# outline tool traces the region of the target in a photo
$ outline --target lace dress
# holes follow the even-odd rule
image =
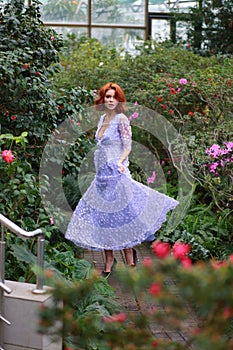
[[[166,216],[167,212],[176,207],[179,202],[132,179],[130,172],[128,168],[129,163],[127,158],[123,163],[126,169],[124,173],[120,172],[117,163],[123,151],[131,149],[131,129],[128,118],[123,114],[117,114],[110,122],[101,139],[98,139],[98,134],[104,120],[105,115],[101,116],[96,133],[97,148],[94,154],[94,160],[96,171],[95,177],[91,184],[79,202],[73,213],[66,232],[65,237],[70,240],[78,246],[92,250],[119,250],[125,248],[130,248],[144,241],[151,241],[155,239],[154,234],[166,220]]]

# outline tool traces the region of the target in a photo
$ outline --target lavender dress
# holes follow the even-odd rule
[[[155,239],[154,233],[161,227],[162,223],[166,221],[166,215],[168,211],[176,207],[179,202],[132,179],[128,167],[128,158],[123,163],[127,170],[122,174],[118,168],[117,163],[123,151],[131,149],[132,136],[128,118],[123,114],[117,114],[111,121],[100,140],[98,136],[99,131],[103,123],[105,115],[101,116],[96,133],[97,148],[94,155],[96,174],[94,179],[78,204],[70,220],[65,237],[73,242],[78,246],[92,250],[118,250],[132,247],[144,241],[151,241]]]

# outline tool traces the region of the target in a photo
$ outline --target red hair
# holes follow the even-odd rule
[[[115,97],[120,103],[117,105],[116,110],[117,113],[125,113],[126,109],[126,99],[123,91],[120,86],[114,83],[109,82],[100,88],[99,92],[99,96],[96,98],[94,102],[96,110],[100,111],[104,111],[104,98],[108,90],[115,90]]]

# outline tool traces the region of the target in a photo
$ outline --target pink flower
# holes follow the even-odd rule
[[[54,41],[55,37],[53,36],[51,36],[51,41]]]
[[[219,165],[218,162],[213,162],[215,163],[210,164],[210,172],[211,172],[215,173],[216,171],[217,166]]]
[[[171,174],[171,170],[168,170],[167,173],[169,176]]]
[[[135,101],[134,105],[137,106],[138,105],[138,101]]]
[[[129,118],[130,122],[132,119],[138,118],[139,114],[138,112],[134,112]]]
[[[233,142],[226,142],[225,144],[227,148],[227,150],[231,151],[233,148]]]
[[[184,243],[179,242],[175,243],[172,249],[172,252],[175,258],[181,260],[187,257],[185,256],[190,252],[191,248],[191,246],[190,245],[185,243]]]
[[[9,163],[13,162],[14,156],[11,150],[6,150],[2,151],[2,157],[4,161]]]
[[[147,180],[148,183],[154,183],[156,177],[156,173],[157,172],[153,171],[151,177],[150,176]]]
[[[154,283],[150,286],[149,291],[149,293],[154,296],[157,296],[161,291],[161,287],[160,283]]]
[[[50,225],[53,225],[54,223],[54,222],[53,218],[50,218]]]
[[[184,85],[187,84],[187,79],[183,78],[182,77],[179,81],[179,83]]]
[[[160,258],[164,258],[168,255],[170,251],[170,245],[168,244],[170,243],[157,241],[153,243],[152,248],[155,255]]]
[[[206,152],[209,156],[216,157],[220,155],[221,155],[222,151],[221,153],[221,149],[219,145],[217,144],[213,144],[211,147],[206,149]]]

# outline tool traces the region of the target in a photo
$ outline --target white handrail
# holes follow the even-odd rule
[[[44,265],[44,235],[41,229],[37,229],[33,231],[26,231],[1,214],[0,215],[0,220],[2,228],[1,233],[1,243],[4,243],[4,227],[8,227],[7,228],[18,236],[28,239],[35,237],[38,237],[37,246],[37,264],[43,271]],[[42,277],[38,274],[37,273],[36,287],[33,291],[33,293],[38,294],[42,294],[46,293],[46,291],[43,287],[43,281]],[[4,283],[5,275],[5,254],[0,254],[2,255],[0,263],[1,263],[0,276],[0,282]]]

